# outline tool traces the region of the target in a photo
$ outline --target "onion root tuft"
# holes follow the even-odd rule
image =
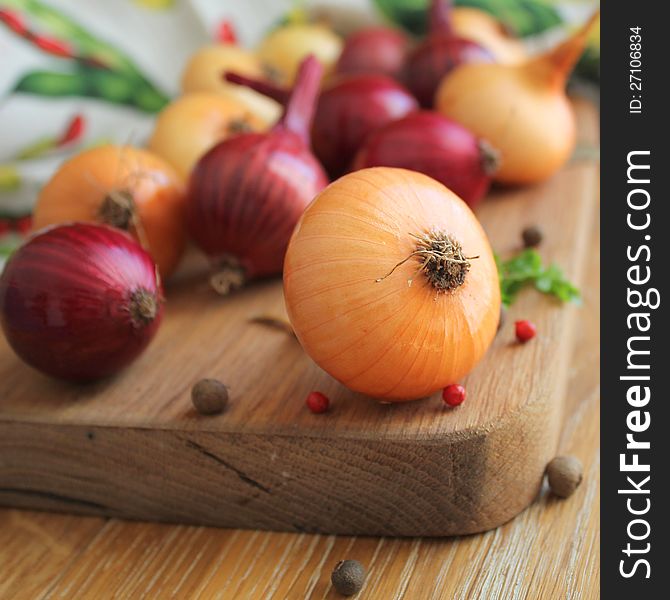
[[[229,256],[223,258],[219,263],[217,270],[210,276],[210,283],[213,289],[219,294],[224,296],[235,290],[243,287],[247,280],[244,268],[240,264],[238,260],[233,256]]]
[[[156,295],[146,289],[140,288],[132,293],[130,299],[130,313],[132,320],[134,326],[139,328],[148,325],[154,321],[158,313],[159,305]]]
[[[398,267],[416,256],[420,263],[417,273],[423,273],[430,284],[439,292],[453,292],[465,282],[467,274],[471,266],[471,261],[479,256],[465,257],[461,244],[450,234],[443,231],[432,230],[421,235],[410,234],[417,242],[416,249],[408,256],[397,264],[384,276],[375,280],[378,284],[391,275]],[[412,283],[413,279],[409,279],[408,286]]]
[[[126,190],[111,190],[105,197],[99,209],[98,216],[103,223],[123,230],[128,231],[133,222],[136,211],[135,203],[131,192]]]

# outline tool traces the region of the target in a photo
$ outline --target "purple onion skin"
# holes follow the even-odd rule
[[[377,166],[399,167],[421,172],[444,184],[465,201],[470,207],[475,207],[490,189],[491,175],[487,171],[487,159],[477,138],[463,126],[432,111],[420,111],[393,122],[371,134],[357,155],[352,166],[353,170]]]
[[[395,78],[400,76],[406,59],[408,44],[407,37],[401,32],[395,29],[384,27],[369,27],[353,33],[346,39],[344,47],[335,67],[335,74],[380,74]]]
[[[284,114],[269,132],[243,134],[226,140],[213,147],[198,161],[191,175],[187,197],[187,226],[194,241],[211,259],[216,273],[226,276],[226,290],[214,288],[221,293],[227,293],[251,279],[281,274],[284,255],[294,228],[307,205],[328,183],[324,169],[309,149],[309,136],[323,69],[315,56],[309,56],[301,63],[293,89],[289,92],[269,85],[282,96],[285,103]]]
[[[338,78],[327,88],[320,95],[312,129],[312,142],[315,153],[331,176],[335,178],[343,174],[367,136],[380,127],[417,109],[418,105],[413,96],[401,85],[389,77],[378,75],[346,75]]]
[[[478,44],[462,38],[439,35],[430,35],[410,54],[405,66],[403,81],[424,108],[432,108],[434,103],[434,97],[442,79],[455,68],[461,64],[475,62],[495,62],[494,56],[487,50]]]
[[[95,224],[75,223],[44,229],[31,238],[10,258],[0,279],[0,321],[9,344],[25,362],[46,374],[57,378],[80,382],[96,380],[116,373],[134,361],[145,349],[158,329],[162,314],[162,292],[155,265],[149,254],[127,235],[119,230]],[[141,319],[136,306],[138,294],[155,302],[152,318],[144,311]]]
[[[280,274],[283,266],[283,258],[292,232],[303,211],[312,200],[329,182],[320,164],[310,151],[302,137],[283,127],[269,132],[245,134],[223,141],[208,152],[197,163],[190,180],[187,205],[187,221],[190,236],[213,261],[231,255],[243,268],[247,279]]]

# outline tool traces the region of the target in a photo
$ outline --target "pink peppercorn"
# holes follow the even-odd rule
[[[327,396],[317,391],[313,391],[307,396],[306,403],[309,409],[312,413],[319,414],[326,412],[329,408],[330,402]]]
[[[462,385],[456,384],[451,384],[444,388],[442,395],[444,402],[449,406],[454,407],[458,406],[464,402],[466,395],[465,389]]]
[[[515,322],[515,331],[517,340],[522,343],[526,343],[536,335],[537,330],[534,324],[527,320],[521,320]]]

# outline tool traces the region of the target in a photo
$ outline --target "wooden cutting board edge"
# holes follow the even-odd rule
[[[406,439],[393,432],[369,432],[339,427],[335,433],[302,431],[298,437],[293,429],[227,431],[224,422],[209,430],[195,423],[137,426],[92,423],[88,426],[43,422],[39,415],[14,420],[11,415],[0,416],[0,504],[131,518],[221,526],[351,534],[394,535],[451,535],[473,533],[495,527],[511,519],[533,500],[540,486],[545,465],[555,451],[561,424],[569,354],[573,337],[576,307],[566,307],[562,317],[564,328],[556,355],[560,360],[544,383],[544,390],[499,419],[468,428]],[[580,206],[580,228],[575,233],[575,256],[582,256],[595,212],[595,201]],[[574,280],[582,281],[583,261],[573,273]]]

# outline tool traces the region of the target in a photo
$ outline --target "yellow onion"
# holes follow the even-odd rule
[[[489,242],[475,215],[459,197],[438,182],[422,174],[404,169],[377,167],[349,173],[323,190],[305,211],[292,236],[284,262],[284,290],[287,311],[297,337],[307,353],[323,369],[352,390],[393,402],[421,398],[458,381],[480,360],[494,339],[500,315],[500,290],[497,270]]]
[[[253,53],[232,44],[220,44],[200,48],[189,60],[182,74],[181,81],[181,89],[183,93],[200,92],[215,92],[241,101],[266,122],[275,123],[281,114],[282,108],[277,102],[252,90],[227,83],[222,76],[227,71],[233,71],[247,76],[260,78],[264,76],[264,71],[260,61]]]
[[[516,38],[505,24],[499,21],[487,12],[471,7],[453,7],[451,14],[451,25],[457,35],[475,42],[490,51],[498,63],[516,64],[525,60],[528,54],[522,42]]]
[[[574,35],[548,52],[515,65],[491,64],[467,64],[460,66],[444,78],[436,94],[435,109],[445,116],[462,124],[480,138],[490,143],[500,154],[500,165],[494,176],[494,180],[508,184],[528,184],[542,181],[550,177],[564,165],[574,149],[576,137],[576,127],[574,111],[565,91],[567,77],[584,49],[589,32],[598,17],[597,13]]]
[[[203,154],[217,143],[237,134],[254,131],[262,131],[268,128],[269,124],[250,110],[246,104],[232,96],[228,96],[215,93],[198,92],[188,94],[173,101],[161,111],[156,120],[154,130],[148,144],[149,149],[169,162],[185,179],[189,177],[192,167]]]
[[[314,55],[323,66],[326,76],[331,72],[342,51],[343,43],[342,39],[330,29],[322,25],[303,23],[295,23],[280,27],[271,32],[262,42],[257,51],[258,56],[264,66],[280,84],[292,85],[301,62],[309,55]],[[232,68],[228,70],[241,72]]]

